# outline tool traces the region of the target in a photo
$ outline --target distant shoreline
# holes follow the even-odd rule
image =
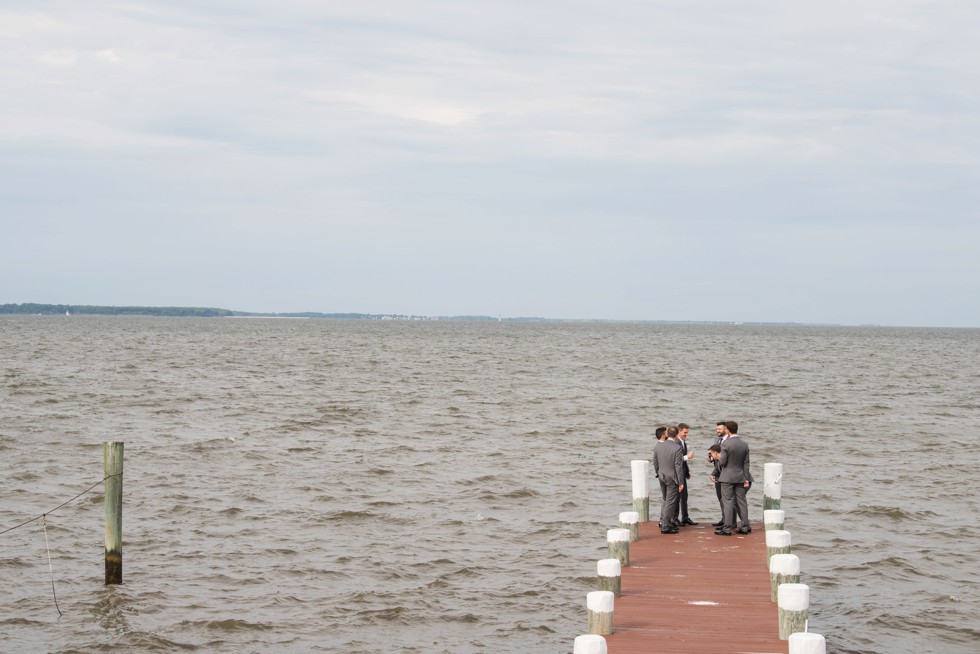
[[[718,321],[662,320],[588,319],[575,319],[532,317],[496,317],[484,315],[430,316],[399,314],[297,312],[278,313],[270,312],[247,312],[211,307],[168,307],[83,305],[23,303],[19,304],[0,304],[0,315],[73,316],[87,315],[120,316],[258,318],[291,319],[330,319],[402,321],[528,322],[545,323],[616,323],[698,325],[773,325],[823,327],[855,326],[860,327],[885,327],[877,324],[845,325],[837,323],[770,322],[762,321]]]

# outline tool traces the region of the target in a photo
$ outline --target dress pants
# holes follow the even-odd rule
[[[688,520],[690,519],[688,507],[688,484],[685,482],[683,490],[679,492],[679,516],[681,520]]]
[[[679,494],[677,484],[660,480],[662,495],[664,499],[662,505],[660,515],[660,525],[662,529],[669,529],[677,519]]]
[[[741,517],[743,527],[749,527],[747,500],[746,496],[747,490],[742,483],[721,483],[724,515],[724,524],[723,528],[731,530],[735,528],[736,521],[735,514],[737,510]]]

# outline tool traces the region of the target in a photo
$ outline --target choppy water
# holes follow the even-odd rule
[[[649,456],[655,426],[684,420],[693,426],[690,443],[707,449],[716,419],[736,418],[751,446],[757,480],[766,460],[784,463],[783,504],[811,594],[811,630],[823,633],[834,652],[977,652],[980,641],[980,539],[976,436],[980,433],[980,330],[599,324],[546,324],[0,316],[0,531],[48,510],[102,478],[102,441],[125,440],[124,585],[103,587],[102,495],[96,490],[49,516],[47,529],[61,618],[53,601],[43,533],[35,523],[0,536],[0,650],[7,652],[570,652],[574,637],[585,630],[585,593],[592,589],[596,559],[605,557],[605,531],[631,503],[629,460]],[[694,519],[714,520],[717,504],[703,465],[690,490]],[[761,518],[761,484],[750,495],[752,517]]]

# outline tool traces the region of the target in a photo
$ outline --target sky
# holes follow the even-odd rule
[[[859,0],[801,3],[770,0],[603,2],[595,0],[435,0],[348,2],[324,0],[153,0],[0,2],[0,303],[202,306],[261,312],[304,311],[632,320],[754,321],[980,327],[980,4],[970,0]]]

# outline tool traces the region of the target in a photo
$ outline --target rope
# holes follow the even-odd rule
[[[51,579],[51,584],[52,592],[56,609],[59,613],[59,617],[63,616],[63,615],[58,604],[55,588],[55,583],[52,563],[46,528],[46,517],[41,515],[41,523],[44,531],[45,541],[49,566],[49,570]]]
[[[107,476],[94,484],[74,497],[66,501],[47,512],[31,518],[19,524],[4,530],[0,531],[0,535],[2,535],[20,528],[29,524],[37,520],[44,520],[45,516],[54,512],[60,509],[81,497],[109,479],[113,477],[119,476],[123,473],[116,474]]]

